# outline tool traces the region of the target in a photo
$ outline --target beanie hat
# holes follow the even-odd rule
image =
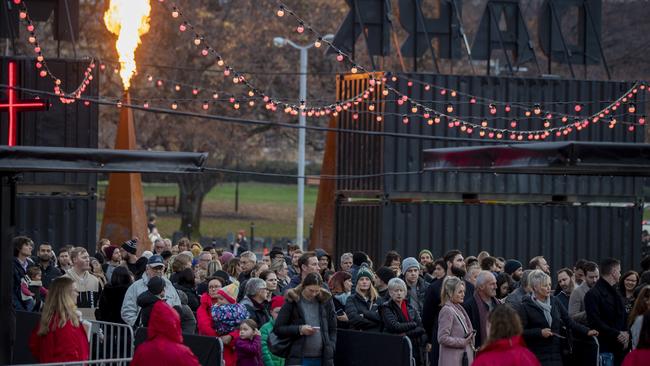
[[[150,279],[149,280],[147,284],[148,291],[157,296],[161,294],[165,287],[165,283],[163,279],[157,276]]]
[[[370,268],[363,266],[358,270],[357,275],[357,282],[360,278],[365,277],[373,281],[374,277],[372,270]]]
[[[522,263],[517,260],[511,259],[510,259],[506,261],[504,266],[504,270],[507,274],[511,275],[519,268],[523,268]]]
[[[319,248],[320,249],[315,249],[314,254],[315,252],[316,257],[319,259],[324,256],[328,257],[328,258],[330,257],[328,253],[324,250]]]
[[[417,267],[419,271],[420,265],[417,259],[416,259],[412,257],[407,257],[409,258],[405,258],[402,262],[402,273],[406,273],[410,268]]]
[[[283,306],[285,300],[283,296],[274,296],[271,301],[271,310],[278,308]]]
[[[137,251],[137,243],[138,239],[135,238],[124,242],[121,246],[122,249],[131,254],[135,255]]]
[[[423,253],[424,254],[430,254],[428,255],[432,258],[430,259],[434,259],[433,255],[431,251],[427,249],[425,249],[421,251],[420,252],[418,255],[418,259],[420,259]]]
[[[381,267],[377,270],[376,274],[385,284],[389,284],[388,283],[391,279],[396,277],[395,274],[390,268],[386,267]]]
[[[226,265],[233,257],[233,255],[231,252],[225,251],[224,251],[220,257],[219,258],[219,259],[222,264],[222,265]]]
[[[368,261],[368,255],[363,252],[359,252],[354,252],[353,255],[353,264],[359,266],[363,263]]]
[[[105,248],[104,249],[104,254],[106,258],[107,262],[111,260],[114,253],[114,252],[119,249],[115,246],[112,246],[112,245]]]
[[[232,304],[234,304],[238,301],[236,301],[238,295],[239,289],[239,284],[237,283],[233,283],[229,285],[218,290],[217,294],[223,296],[226,300]]]

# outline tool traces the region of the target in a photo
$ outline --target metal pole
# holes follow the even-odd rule
[[[301,249],[303,249],[304,202],[304,192],[305,156],[305,138],[306,131],[304,127],[306,127],[306,116],[300,110],[299,117],[299,128],[298,151],[298,193],[297,216],[296,228],[297,232],[296,240]],[[299,96],[301,103],[306,103],[307,91],[307,73],[308,47],[300,47],[300,87]]]

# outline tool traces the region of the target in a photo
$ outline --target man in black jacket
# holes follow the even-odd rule
[[[447,273],[446,276],[435,281],[428,287],[424,303],[422,317],[423,324],[426,334],[431,345],[429,360],[431,366],[438,366],[439,346],[437,339],[438,317],[441,307],[441,289],[444,279],[448,276],[454,276],[463,279],[466,273],[464,258],[462,254],[459,250],[451,250],[445,254],[444,259]],[[465,285],[465,301],[468,301],[473,296],[474,286],[467,281],[464,281]]]
[[[620,262],[617,259],[609,258],[604,260],[600,265],[601,276],[594,286],[587,293],[584,299],[586,312],[588,321],[591,327],[599,332],[598,340],[600,345],[600,354],[604,359],[613,358],[613,364],[617,366],[621,364],[625,355],[625,351],[629,345],[630,337],[625,324],[625,308],[621,297],[614,287],[619,281],[621,274]]]
[[[487,321],[489,312],[500,303],[496,298],[496,290],[497,286],[496,279],[493,273],[486,270],[482,270],[477,277],[476,286],[473,296],[463,304],[463,305],[470,318],[473,327],[477,332],[475,336],[475,347],[480,347],[487,338]]]
[[[48,288],[52,280],[62,275],[63,273],[59,269],[55,267],[54,260],[54,255],[52,250],[52,246],[48,243],[43,243],[38,246],[37,252],[37,262],[41,270],[42,274],[42,281],[43,287]]]

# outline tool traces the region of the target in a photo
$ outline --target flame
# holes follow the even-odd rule
[[[128,90],[130,86],[130,79],[136,73],[135,50],[141,42],[140,37],[148,32],[150,28],[149,21],[149,16],[151,9],[150,4],[148,0],[110,0],[110,4],[108,9],[104,15],[104,22],[108,30],[119,37],[116,42],[116,48],[119,55],[120,69],[120,76],[123,82],[124,90]]]

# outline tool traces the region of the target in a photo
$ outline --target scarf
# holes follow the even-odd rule
[[[479,320],[481,340],[484,342],[487,340],[487,334],[486,330],[487,326],[488,314],[489,310],[487,309],[487,305],[481,298],[478,293],[478,291],[474,291],[473,297],[477,305],[479,316]]]
[[[534,294],[530,294],[534,304],[543,311],[543,313],[550,327],[552,326],[551,305],[550,297],[546,299],[547,300],[543,302],[535,298]]]
[[[408,306],[406,300],[403,300],[400,306],[402,313],[407,321],[409,321],[411,320],[409,316],[408,310]]]

